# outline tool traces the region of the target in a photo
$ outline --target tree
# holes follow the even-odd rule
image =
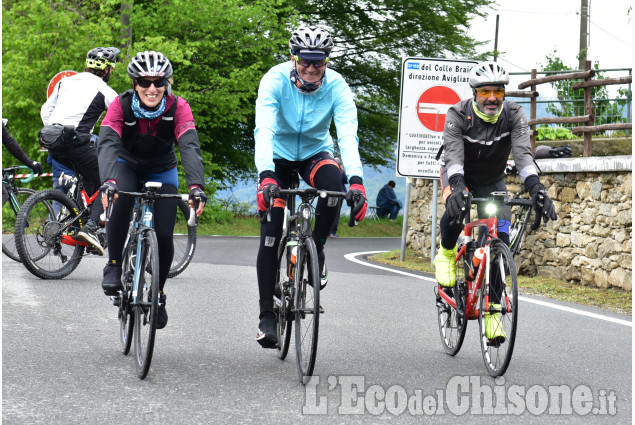
[[[82,70],[86,52],[96,46],[122,46],[121,64],[116,67],[110,84],[118,93],[131,87],[125,66],[132,56],[141,50],[159,50],[169,58],[174,68],[174,92],[187,100],[192,108],[206,162],[206,174],[216,180],[231,181],[254,173],[253,154],[254,105],[260,80],[269,67],[289,58],[288,41],[290,31],[300,23],[325,26],[333,33],[337,46],[333,54],[333,68],[343,74],[354,90],[359,112],[360,150],[364,164],[385,165],[393,161],[397,135],[401,56],[474,58],[475,45],[467,35],[470,20],[482,14],[477,8],[491,5],[492,0],[451,0],[403,2],[399,0],[354,1],[346,0],[303,1],[263,0],[167,0],[163,1],[61,0],[52,3],[35,0],[4,0],[3,5],[3,96],[4,116],[9,118],[11,130],[18,140],[31,142],[30,153],[38,159],[36,137],[41,125],[39,111],[46,98],[46,84],[57,72],[68,69]]]

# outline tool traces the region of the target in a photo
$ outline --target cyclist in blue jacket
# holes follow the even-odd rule
[[[328,68],[330,57],[334,45],[331,34],[317,27],[300,27],[293,32],[289,42],[291,60],[272,67],[261,80],[256,103],[255,150],[255,161],[260,181],[257,196],[258,211],[263,215],[271,203],[270,189],[289,188],[293,170],[297,170],[306,183],[318,189],[333,191],[341,191],[341,172],[333,156],[334,142],[329,130],[331,122],[335,122],[338,146],[350,185],[346,198],[355,219],[360,222],[365,216],[367,204],[363,180],[362,166],[358,149],[357,111],[352,92],[340,74]],[[271,221],[262,225],[257,265],[260,304],[259,327],[256,340],[265,348],[275,348],[277,343],[273,302],[276,267],[276,255],[281,237],[285,201],[277,199],[272,208]],[[317,204],[313,237],[317,247],[322,288],[328,282],[328,275],[325,263],[324,246],[339,206],[337,199],[320,199]],[[354,203],[354,198],[363,200]]]

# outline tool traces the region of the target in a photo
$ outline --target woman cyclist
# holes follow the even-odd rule
[[[111,104],[101,126],[98,148],[99,169],[102,182],[102,204],[107,205],[107,193],[114,194],[114,203],[107,228],[107,236],[109,260],[103,272],[102,288],[107,295],[116,294],[121,288],[122,254],[134,200],[131,196],[117,199],[117,190],[140,191],[142,181],[155,181],[163,183],[158,193],[178,193],[177,159],[173,145],[178,144],[190,194],[190,200],[201,199],[196,212],[199,217],[208,198],[204,194],[204,169],[198,137],[191,109],[187,102],[171,92],[172,63],[162,54],[154,51],[144,51],[137,54],[128,65],[127,72],[133,83],[133,88],[120,94]],[[161,329],[166,326],[168,318],[165,308],[166,297],[163,291],[174,253],[173,236],[178,199],[162,199],[157,201],[154,218],[155,229],[159,247],[160,306],[158,311],[157,328]]]

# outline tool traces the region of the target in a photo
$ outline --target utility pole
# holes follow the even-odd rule
[[[579,69],[584,71],[587,58],[588,42],[589,35],[588,30],[589,12],[589,8],[588,4],[589,0],[581,0],[581,9],[580,13],[581,17],[580,24],[580,38],[579,61]]]
[[[497,13],[496,18],[495,36],[494,55],[494,62],[498,61],[497,60],[498,52],[498,38],[499,20],[499,16]]]

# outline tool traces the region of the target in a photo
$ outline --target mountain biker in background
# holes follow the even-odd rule
[[[5,119],[3,119],[2,126],[2,143],[14,157],[33,170],[34,174],[38,175],[43,173],[43,168],[40,162],[31,160],[22,149],[19,144],[11,135],[7,129],[5,123]],[[8,199],[9,195],[3,184],[2,191],[2,205],[4,205]]]
[[[44,125],[60,124],[66,127],[64,135],[65,143],[57,148],[49,149],[49,153],[53,159],[72,169],[74,164],[78,171],[84,178],[85,191],[91,196],[100,186],[99,171],[95,144],[90,140],[93,128],[103,113],[117,96],[116,92],[107,85],[117,60],[120,50],[114,47],[97,47],[87,52],[85,71],[64,79],[55,86],[53,93],[41,109],[41,117]],[[90,218],[78,233],[77,238],[89,244],[102,256],[105,252],[96,235],[100,215],[103,211],[100,202],[95,202],[91,209]]]
[[[255,148],[255,162],[259,175],[260,185],[257,192],[257,204],[261,218],[272,201],[270,191],[290,187],[292,173],[296,170],[307,184],[318,189],[332,191],[341,191],[341,172],[333,156],[334,143],[329,131],[332,119],[336,126],[340,153],[349,179],[350,187],[346,197],[348,205],[352,207],[351,214],[357,221],[363,220],[367,207],[361,162],[358,150],[357,111],[352,92],[341,75],[327,67],[334,42],[328,32],[316,27],[301,27],[293,32],[289,42],[291,60],[277,65],[270,69],[261,80],[256,103]],[[265,348],[275,348],[277,343],[273,305],[277,252],[281,237],[285,199],[276,199],[273,205],[270,222],[262,224],[257,262],[260,314],[259,328],[256,339]],[[325,263],[324,246],[339,206],[337,199],[319,198],[316,208],[316,218],[313,235],[317,248],[322,287],[329,281]]]
[[[121,289],[122,255],[134,201],[133,197],[118,198],[117,191],[142,191],[141,182],[153,181],[163,183],[158,193],[177,194],[179,185],[176,155],[174,145],[178,144],[182,163],[190,192],[190,201],[200,200],[196,213],[199,217],[208,198],[204,192],[204,167],[197,133],[191,108],[184,99],[173,94],[171,90],[173,68],[167,57],[156,51],[138,52],[128,65],[127,71],[134,88],[121,93],[112,103],[102,123],[98,143],[100,175],[104,183],[101,188],[103,206],[107,206],[107,192],[113,194],[115,200],[106,231],[107,235],[109,260],[103,272],[102,288],[107,295],[114,295]],[[163,290],[174,254],[173,235],[177,211],[178,199],[158,199],[154,211],[154,225],[159,247],[159,273],[160,303],[156,328],[161,329],[167,325],[168,317],[165,309],[166,297]]]
[[[462,215],[465,206],[462,194],[467,188],[475,197],[489,197],[492,191],[506,191],[504,176],[508,158],[511,151],[521,180],[530,194],[536,214],[542,216],[545,222],[558,219],[554,206],[539,178],[533,161],[526,115],[522,107],[505,99],[505,87],[509,82],[509,76],[503,67],[494,62],[489,61],[480,63],[473,67],[469,75],[469,83],[473,90],[473,98],[464,100],[453,106],[447,112],[443,137],[444,156],[442,161],[441,178],[443,197],[446,209],[440,221],[441,247],[434,260],[436,280],[444,287],[453,287],[455,283],[455,268],[456,242],[464,227],[453,222]],[[498,237],[509,246],[509,230],[511,219],[511,207],[503,205],[498,212]],[[486,333],[489,339],[498,338],[504,340],[505,336],[500,323],[500,313],[485,313]],[[501,286],[500,276],[492,276],[492,286],[496,288]],[[485,217],[484,206],[479,206],[478,217]],[[489,300],[497,304],[501,300]]]

